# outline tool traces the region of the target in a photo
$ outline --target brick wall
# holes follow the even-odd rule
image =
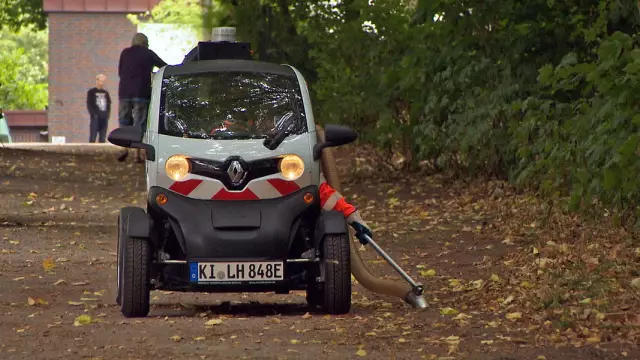
[[[117,117],[118,102],[117,97],[118,76],[117,71],[119,56],[122,49],[130,45],[132,37],[136,31],[136,27],[129,21],[124,13],[90,13],[80,12],[58,13],[48,13],[49,31],[49,107],[48,116],[49,138],[53,136],[65,136],[67,143],[88,142],[89,132],[89,119],[86,107],[86,91],[95,85],[95,74],[104,73],[107,77],[105,87],[110,94],[113,102],[108,132],[118,126]]]

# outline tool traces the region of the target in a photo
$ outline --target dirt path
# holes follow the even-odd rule
[[[528,212],[533,200],[501,191],[491,198],[492,185],[462,186],[431,178],[389,183],[373,179],[365,183],[345,182],[345,193],[350,196],[376,228],[376,239],[406,270],[425,284],[430,308],[418,312],[398,299],[378,296],[356,284],[352,313],[338,318],[308,311],[302,293],[283,295],[261,294],[186,294],[153,292],[150,317],[136,320],[122,318],[115,303],[115,251],[117,210],[126,204],[142,204],[145,179],[140,166],[118,164],[110,155],[89,156],[0,149],[0,223],[3,240],[0,244],[0,311],[3,317],[0,332],[0,359],[347,359],[354,358],[391,359],[639,359],[638,340],[640,294],[625,285],[635,260],[633,250],[638,243],[610,240],[624,237],[613,230],[591,228],[564,220],[552,221],[548,230],[541,230]],[[379,275],[396,278],[394,271],[370,250],[360,252],[372,271]],[[575,272],[566,264],[582,264],[583,259],[590,272]],[[612,256],[591,257],[591,244],[599,244],[599,253]],[[92,323],[74,325],[80,315],[89,315]],[[598,237],[607,235],[608,243],[598,243]]]

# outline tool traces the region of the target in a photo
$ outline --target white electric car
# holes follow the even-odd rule
[[[251,60],[248,44],[231,41],[199,42],[180,65],[162,67],[152,78],[152,95],[146,129],[131,126],[114,129],[107,137],[111,143],[123,147],[143,149],[146,154],[146,183],[148,196],[146,207],[125,207],[120,210],[117,255],[118,302],[125,317],[143,317],[149,315],[150,290],[210,292],[266,292],[287,293],[292,290],[306,290],[310,305],[322,307],[327,313],[338,314],[349,312],[351,302],[351,287],[348,228],[343,215],[339,212],[321,210],[319,195],[321,149],[326,147],[343,145],[356,140],[357,134],[349,128],[336,125],[324,126],[326,141],[319,144],[308,90],[303,76],[291,66]]]

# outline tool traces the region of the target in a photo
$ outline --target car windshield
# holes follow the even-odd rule
[[[163,78],[159,132],[166,135],[190,138],[209,139],[257,139],[271,137],[285,128],[289,130],[289,135],[305,133],[307,129],[302,97],[296,76],[276,73],[228,71],[216,72],[168,76]]]

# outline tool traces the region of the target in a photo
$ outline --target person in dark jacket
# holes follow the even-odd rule
[[[108,91],[104,87],[104,83],[106,79],[106,75],[100,74],[96,76],[96,86],[87,91],[87,107],[90,117],[90,129],[89,142],[94,144],[97,136],[100,143],[105,143],[112,102]]]
[[[132,46],[125,48],[120,55],[118,71],[120,79],[118,92],[119,100],[119,122],[120,126],[138,126],[144,131],[146,127],[148,108],[151,96],[151,74],[155,66],[159,68],[168,65],[155,52],[148,48],[148,37],[142,33],[136,33],[132,40]],[[124,161],[128,155],[128,151],[119,156],[118,161]],[[138,148],[136,154],[136,162],[143,162]]]

